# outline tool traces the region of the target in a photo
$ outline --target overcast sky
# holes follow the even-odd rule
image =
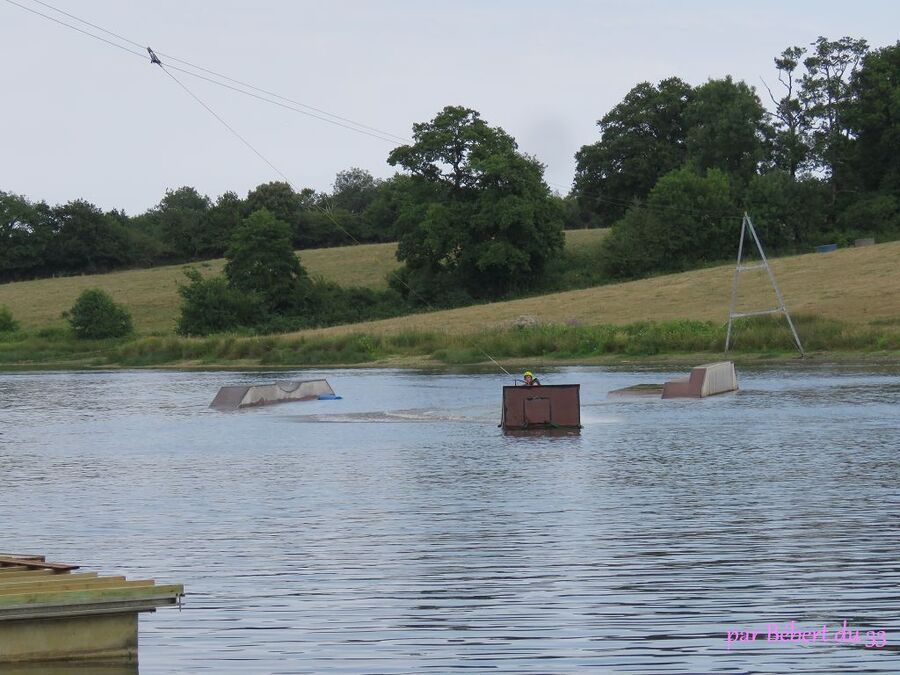
[[[546,179],[563,192],[571,185],[577,148],[598,139],[595,123],[639,81],[656,81],[675,74],[694,85],[729,73],[761,89],[760,76],[774,83],[773,58],[789,45],[807,45],[819,35],[865,37],[874,48],[894,43],[900,36],[900,3],[892,0],[847,2],[603,1],[458,0],[454,2],[257,0],[47,0],[50,4],[137,42],[293,99],[391,133],[409,137],[412,123],[430,120],[445,104],[475,107],[490,124],[502,126],[547,166]],[[103,207],[138,213],[156,204],[167,189],[189,184],[214,197],[230,189],[242,196],[256,184],[280,178],[163,72],[146,61],[0,0],[0,150],[0,189],[55,203],[82,197]],[[390,144],[175,73],[178,77],[287,176],[295,186],[329,191],[336,172],[356,165],[384,178],[394,172],[385,162]],[[54,12],[32,0],[14,0],[49,15]]]

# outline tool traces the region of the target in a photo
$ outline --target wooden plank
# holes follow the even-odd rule
[[[10,570],[0,569],[0,580],[5,581],[19,578],[52,576],[56,573],[51,570],[27,570],[29,569],[20,570],[8,569]]]
[[[123,576],[100,577],[95,573],[86,573],[81,575],[52,576],[37,580],[4,583],[0,583],[0,596],[31,590],[40,591],[71,589],[83,587],[103,587],[122,583],[127,580]]]
[[[74,590],[84,590],[118,588],[128,588],[155,585],[153,580],[133,580],[129,581],[122,578],[98,578],[79,581],[66,581],[47,588],[42,587],[38,588],[31,584],[25,585],[17,589],[11,589],[6,593],[0,593],[0,604],[6,595],[16,595],[29,592],[51,593]]]
[[[16,594],[0,595],[0,610],[23,606],[50,606],[71,605],[140,600],[159,600],[164,604],[184,594],[183,585],[166,585],[162,586],[132,585],[132,582],[125,582],[124,587],[92,590],[79,590],[36,592],[27,592]]]
[[[0,605],[5,605],[10,597],[29,595],[47,597],[67,592],[67,589],[60,589],[56,583],[29,583],[24,585],[22,589],[16,591],[0,592]],[[151,580],[128,580],[123,577],[95,577],[93,580],[89,579],[81,581],[77,581],[73,583],[87,583],[87,587],[83,589],[68,589],[72,590],[83,590],[90,591],[93,583],[101,582],[105,579],[110,579],[115,583],[111,585],[99,586],[100,590],[111,587],[115,588],[126,589],[133,587],[140,587],[156,584]],[[72,578],[67,576],[59,578],[61,584]],[[56,577],[47,577],[48,581],[56,581]]]
[[[29,568],[40,569],[48,569],[62,571],[66,571],[80,568],[76,565],[58,563],[48,563],[42,560],[17,558],[13,557],[0,557],[0,565],[23,565]]]
[[[23,559],[39,561],[44,562],[46,557],[42,555],[30,554],[20,554],[0,552],[0,558],[8,558]]]
[[[14,577],[0,577],[0,594],[7,586],[29,583],[39,584],[46,583],[64,582],[68,579],[75,579],[94,578],[98,577],[98,573],[94,572],[86,572],[74,574],[57,575],[45,573]]]
[[[27,566],[17,565],[15,566],[8,566],[0,567],[0,574],[15,571],[26,571],[30,569]]]

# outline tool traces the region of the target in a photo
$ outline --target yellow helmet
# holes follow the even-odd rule
[[[533,377],[533,373],[530,371],[525,371],[523,377]]]

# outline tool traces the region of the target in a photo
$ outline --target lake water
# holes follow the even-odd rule
[[[630,384],[662,381],[680,373],[579,368],[538,373],[545,383],[581,382],[584,430],[574,437],[506,436],[498,429],[500,388],[509,378],[492,374],[437,374],[384,370],[272,373],[176,372],[0,373],[0,550],[39,553],[97,571],[186,585],[185,605],[140,616],[140,673],[670,673],[899,672],[900,663],[900,372],[830,368],[739,372],[741,392],[702,400],[606,399],[607,391]],[[232,414],[206,409],[220,385],[325,376],[344,400],[286,404]],[[792,622],[808,631],[827,625],[827,642],[768,641],[766,624]],[[861,635],[860,642],[834,642],[833,633],[844,621]],[[756,642],[727,644],[728,631],[759,631]],[[885,647],[866,647],[866,631],[884,631]]]

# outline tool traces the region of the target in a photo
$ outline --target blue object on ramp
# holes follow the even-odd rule
[[[323,394],[318,397],[318,400],[341,400],[342,398],[341,396],[334,394]]]

